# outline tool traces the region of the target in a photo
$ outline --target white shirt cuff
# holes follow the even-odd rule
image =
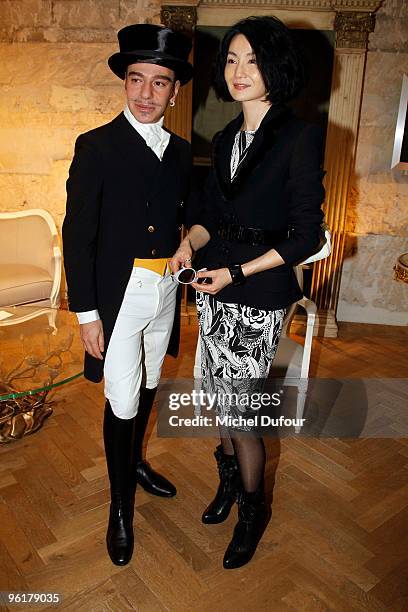
[[[83,324],[95,321],[100,319],[99,313],[97,309],[89,311],[83,312],[78,312],[76,313],[78,320],[79,324]]]

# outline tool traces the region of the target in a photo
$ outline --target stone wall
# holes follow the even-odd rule
[[[124,102],[123,83],[109,71],[106,60],[117,48],[117,30],[130,23],[160,22],[160,0],[0,0],[0,211],[19,210],[41,207],[50,211],[60,229],[65,209],[65,183],[76,137],[80,133],[106,123],[122,110]]]
[[[337,316],[338,320],[403,325],[408,324],[408,286],[393,279],[393,267],[399,255],[408,251],[408,174],[390,168],[403,74],[408,74],[408,3],[404,0],[385,0],[377,15],[375,32],[370,36],[355,167],[347,221],[348,232]]]

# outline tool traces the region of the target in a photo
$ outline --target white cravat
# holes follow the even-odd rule
[[[132,126],[140,135],[160,160],[162,160],[165,151],[168,145],[170,138],[170,134],[162,128],[164,117],[162,117],[158,122],[145,124],[138,121],[132,114],[127,105],[125,105],[124,114],[126,118]],[[82,324],[94,321],[100,318],[98,310],[93,310],[84,312],[76,313],[79,323]]]
[[[128,106],[126,105],[124,110],[124,114],[126,118],[135,130],[140,134],[147,144],[161,161],[163,157],[165,149],[166,149],[170,139],[170,134],[162,128],[164,117],[161,117],[159,121],[155,123],[142,123],[137,120],[130,111]]]

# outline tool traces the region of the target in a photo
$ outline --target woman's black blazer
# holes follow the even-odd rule
[[[285,308],[302,297],[293,269],[294,264],[302,261],[316,249],[320,240],[320,226],[324,216],[321,207],[326,193],[322,184],[323,133],[320,127],[297,118],[289,108],[283,105],[272,105],[263,120],[233,181],[230,180],[230,158],[235,135],[242,125],[243,117],[242,113],[214,137],[212,148],[212,169],[202,194],[191,207],[194,212],[189,219],[189,225],[200,224],[208,230],[212,239],[199,255],[198,265],[216,269],[234,263],[244,263],[257,257],[274,247],[286,264],[250,276],[244,285],[236,287],[229,285],[215,295],[216,299],[225,302],[237,303],[267,310]],[[252,246],[224,240],[218,236],[217,229],[220,219],[248,227],[265,229],[283,234],[273,245]]]

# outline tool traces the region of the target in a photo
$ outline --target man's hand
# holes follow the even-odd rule
[[[189,239],[185,238],[182,242],[170,261],[170,267],[174,275],[180,268],[185,267],[191,267],[191,263],[193,252]]]
[[[92,356],[98,359],[102,360],[103,358],[102,352],[104,351],[104,337],[102,323],[100,319],[84,324],[80,324],[80,336],[86,351]]]

